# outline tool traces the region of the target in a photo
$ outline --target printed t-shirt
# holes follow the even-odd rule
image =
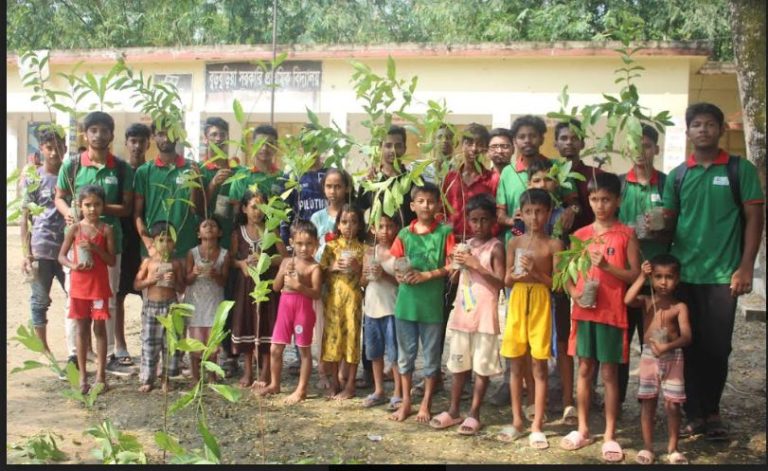
[[[326,244],[326,235],[334,231],[335,225],[335,217],[331,217],[328,212],[328,208],[327,207],[316,212],[311,216],[310,220],[316,227],[318,235],[319,245],[315,255],[315,259],[319,264]]]
[[[450,315],[447,327],[451,329],[467,332],[476,332],[496,335],[500,334],[498,315],[499,290],[495,288],[476,270],[461,270],[458,284],[458,288],[453,310]],[[478,258],[480,265],[488,271],[492,271],[492,255],[494,248],[503,246],[501,241],[494,237],[482,243],[471,238],[468,242],[472,255]],[[471,305],[466,298],[471,297],[473,305],[472,309],[466,309]]]
[[[119,165],[116,157],[110,152],[107,156],[104,164],[97,164],[90,159],[88,150],[79,155],[80,163],[74,183],[74,192],[72,192],[70,180],[71,168],[74,163],[73,159],[68,159],[63,162],[59,172],[56,187],[60,189],[66,194],[71,195],[75,201],[79,190],[83,185],[94,184],[103,188],[105,192],[105,204],[111,204],[122,205],[124,194],[130,194],[134,183],[134,170],[127,164]],[[102,214],[100,220],[110,225],[113,230],[116,255],[122,253],[122,228],[119,217]],[[118,179],[122,175],[124,179],[122,186],[122,194],[118,194]],[[124,169],[121,173],[121,165]]]
[[[213,216],[219,223],[222,229],[222,236],[219,242],[221,247],[228,249],[230,248],[232,231],[234,226],[234,217],[229,199],[229,192],[233,183],[227,183],[217,186],[210,199],[207,203],[209,216]],[[202,180],[203,190],[205,190],[213,179],[216,174],[220,169],[215,162],[205,162],[200,168]],[[227,199],[228,217],[215,214],[216,205],[219,197]],[[229,167],[232,171],[233,176],[243,170],[237,163],[236,159],[229,159]]]
[[[280,223],[280,235],[286,245],[289,245],[290,231],[290,226],[298,215],[298,219],[311,220],[312,215],[326,207],[327,203],[322,185],[322,181],[327,171],[326,169],[320,169],[315,171],[310,170],[303,175],[299,181],[300,186],[294,189],[285,200],[288,206],[292,210],[288,215],[288,220]],[[284,176],[285,182],[289,178],[287,174]],[[281,194],[284,189],[285,185],[284,183],[281,188]]]
[[[490,170],[484,170],[480,175],[475,175],[472,181],[468,184],[462,179],[459,171],[452,170],[447,174],[443,187],[443,192],[447,201],[453,210],[448,216],[447,222],[452,226],[455,237],[460,239],[462,234],[471,234],[465,212],[466,204],[473,196],[484,193],[488,193],[493,196],[496,194],[499,183],[499,176]],[[499,225],[495,223],[492,231],[494,236],[498,234],[499,230]]]
[[[677,212],[677,223],[670,253],[681,261],[681,282],[697,284],[727,284],[740,263],[742,254],[741,244],[743,233],[739,212],[730,189],[727,172],[728,153],[721,149],[720,154],[707,169],[696,162],[692,153],[685,162],[688,169],[682,184],[678,201],[675,186],[675,172],[670,172],[665,184],[663,199],[665,208]],[[755,166],[743,157],[739,162],[739,178],[741,198],[744,205],[764,204],[764,195],[760,185]]]
[[[24,191],[23,203],[25,207],[29,203],[34,203],[44,210],[38,215],[32,215],[32,224],[29,228],[31,235],[31,253],[35,259],[57,260],[60,249],[63,242],[66,224],[64,218],[54,205],[57,175],[48,173],[42,165],[36,169],[39,180],[35,189],[29,192]],[[23,189],[27,188],[28,183],[25,178]]]
[[[184,183],[186,176],[194,172],[191,161],[178,155],[173,163],[166,164],[158,157],[141,165],[136,171],[134,182],[134,190],[136,195],[144,199],[144,209],[143,220],[148,230],[157,221],[167,221],[174,225],[176,232],[176,243],[173,258],[185,257],[188,251],[197,245],[198,216],[193,212],[193,207],[185,201],[191,199],[191,188],[176,190]],[[176,199],[168,208],[164,207],[168,198]],[[146,247],[142,244],[142,257],[147,256]]]
[[[645,213],[652,207],[661,207],[663,203],[662,198],[658,191],[658,182],[663,174],[655,169],[647,185],[643,185],[638,182],[634,167],[625,175],[626,184],[622,194],[619,215],[620,220],[624,225],[636,224],[639,216]],[[643,260],[650,260],[656,255],[668,252],[668,245],[652,239],[639,239],[639,245]]]
[[[589,271],[589,277],[599,279],[597,298],[597,306],[593,308],[583,308],[577,303],[573,303],[571,319],[589,321],[609,325],[623,329],[627,329],[627,317],[624,299],[627,288],[626,283],[605,271],[592,266]],[[632,229],[617,221],[609,230],[599,236],[595,234],[593,225],[586,226],[576,231],[573,235],[582,241],[595,238],[589,248],[597,246],[602,249],[606,262],[612,265],[623,268],[627,267],[628,259],[628,245],[633,233]],[[582,291],[585,279],[580,274],[576,286],[577,291]]]
[[[401,229],[394,241],[390,253],[395,257],[407,256],[414,271],[433,271],[445,266],[448,255],[452,253],[455,242],[453,234],[450,227],[435,221],[426,234],[417,234],[413,231],[418,220],[414,220],[409,226]],[[397,319],[415,322],[428,323],[443,323],[443,300],[445,284],[444,277],[437,277],[426,282],[412,285],[403,283],[399,285],[395,313]]]

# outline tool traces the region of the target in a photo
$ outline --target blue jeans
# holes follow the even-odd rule
[[[381,359],[386,354],[386,359],[389,363],[393,363],[397,361],[397,346],[394,315],[391,315],[380,318],[372,318],[364,315],[365,354],[368,360],[374,360]]]
[[[425,377],[432,377],[440,371],[440,342],[443,331],[443,323],[432,324],[395,319],[395,327],[398,346],[398,366],[401,374],[409,374],[413,373],[418,350],[418,344],[421,340],[423,359],[424,357],[423,371]]]
[[[64,280],[64,273],[62,267],[57,260],[52,260],[40,259],[35,261],[39,264],[37,274],[31,284],[31,294],[30,298],[31,314],[32,323],[34,327],[44,327],[47,323],[47,312],[52,300],[49,295],[52,285],[54,277],[58,280],[62,288],[65,289]]]

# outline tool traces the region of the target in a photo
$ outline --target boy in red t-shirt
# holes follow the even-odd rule
[[[588,248],[592,264],[586,281],[581,274],[575,286],[569,278],[566,287],[574,302],[568,354],[579,356],[577,391],[578,429],[569,433],[561,442],[561,447],[567,450],[576,450],[590,444],[588,421],[592,380],[598,361],[605,389],[605,412],[606,422],[602,455],[606,461],[615,462],[623,459],[623,451],[614,438],[619,405],[618,388],[618,364],[628,362],[627,319],[624,298],[628,284],[632,283],[638,275],[640,259],[639,245],[633,230],[618,221],[617,212],[620,202],[621,183],[615,174],[606,173],[597,175],[588,183],[589,203],[595,214],[595,222],[576,231],[574,236],[584,241],[591,240]],[[596,298],[587,293],[594,285],[598,283],[594,291]]]

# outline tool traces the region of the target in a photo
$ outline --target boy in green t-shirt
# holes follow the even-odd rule
[[[719,140],[726,130],[723,113],[717,106],[707,103],[689,105],[686,111],[686,133],[693,146],[693,152],[684,163],[671,171],[665,185],[663,198],[666,217],[677,219],[670,253],[679,259],[682,265],[678,298],[689,306],[693,343],[684,349],[685,371],[686,415],[689,422],[681,431],[681,435],[705,432],[708,439],[719,440],[727,439],[727,431],[720,416],[719,403],[726,382],[738,296],[751,292],[755,259],[759,248],[764,220],[764,197],[755,166],[746,159],[740,158],[732,162],[728,153],[719,147]],[[736,181],[731,180],[729,168],[736,164]]]
[[[404,421],[411,413],[411,394],[412,376],[418,351],[418,344],[421,340],[424,360],[425,394],[416,418],[418,422],[427,423],[431,418],[431,403],[437,376],[440,370],[440,342],[443,326],[442,302],[445,288],[444,278],[448,273],[446,262],[453,250],[454,240],[451,228],[435,219],[440,199],[440,190],[430,182],[421,186],[414,186],[411,191],[410,209],[416,213],[416,219],[401,230],[392,245],[390,253],[396,258],[395,264],[396,276],[399,285],[395,311],[395,324],[398,343],[398,365],[401,375],[403,394],[402,406],[391,416],[391,420]]]

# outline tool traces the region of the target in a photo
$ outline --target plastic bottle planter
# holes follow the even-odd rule
[[[380,262],[375,258],[370,258],[368,262],[369,267],[367,275],[367,279],[370,281],[376,281],[379,277],[376,272],[376,269],[380,266]]]
[[[587,308],[595,308],[596,304],[599,285],[600,283],[598,279],[587,278],[584,283],[581,297],[579,303],[582,307]]]
[[[89,268],[93,266],[93,260],[92,255],[90,249],[86,247],[76,246],[76,256],[78,264],[82,264]]]
[[[532,257],[533,253],[530,249],[522,248],[517,248],[515,251],[514,269],[513,273],[516,275],[520,275],[524,274],[525,270],[522,265],[522,257]]]
[[[227,219],[231,218],[231,207],[228,195],[223,195],[219,194],[221,195],[217,195],[215,204],[214,215]]]
[[[76,224],[80,219],[80,214],[78,204],[74,197],[70,204],[70,213]]]
[[[39,270],[39,262],[36,260],[32,260],[29,272],[25,274],[24,283],[32,283],[37,277]]]
[[[157,283],[157,287],[168,288],[175,288],[175,280],[166,280],[164,277],[165,274],[173,271],[173,264],[170,262],[163,262],[157,265],[157,272],[160,277]]]
[[[348,249],[342,249],[340,257],[340,261],[344,262],[344,268],[342,272],[347,274],[351,274],[353,270],[350,264],[353,259],[354,259],[355,255],[355,251]]]
[[[412,267],[410,259],[406,256],[407,257],[403,257],[397,258],[394,262],[394,269],[396,274],[400,276],[404,276],[410,271]]]
[[[199,277],[204,278],[210,277],[213,269],[213,262],[206,259],[201,259],[200,263],[198,264],[200,268],[201,273],[200,273]]]
[[[664,229],[663,207],[653,207],[648,213],[648,228],[652,231],[660,231]]]
[[[470,253],[470,248],[468,244],[462,242],[455,245],[454,250],[454,254],[462,253],[466,254]],[[454,260],[452,263],[451,268],[454,270],[462,269],[464,266],[456,261]]]

